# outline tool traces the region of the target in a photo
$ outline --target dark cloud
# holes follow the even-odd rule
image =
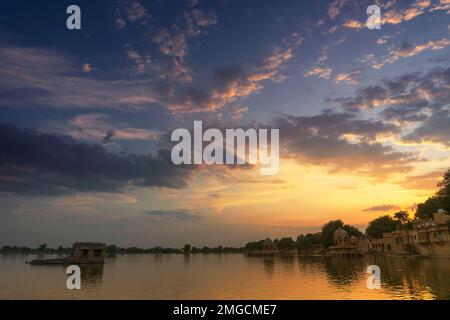
[[[289,44],[283,47],[276,47],[273,53],[262,58],[255,65],[247,66],[245,69],[242,65],[218,68],[213,71],[210,85],[201,89],[191,88],[185,90],[181,93],[168,97],[165,107],[172,113],[211,112],[219,110],[241,98],[245,98],[258,93],[264,88],[263,82],[270,81],[278,83],[282,82],[285,78],[281,72],[285,63],[293,58],[292,48],[297,45]]]
[[[114,131],[110,130],[106,133],[106,134],[102,141],[104,145],[105,144],[108,143],[112,138],[114,135]]]
[[[225,67],[216,69],[213,74],[213,78],[214,84],[216,88],[228,87],[230,84],[236,81],[244,80],[246,75],[242,67],[234,66],[230,67]]]
[[[450,90],[448,90],[450,83],[450,68],[436,68],[425,74],[412,73],[391,79],[383,79],[380,84],[369,86],[359,89],[353,97],[349,97],[333,99],[332,101],[339,103],[344,109],[354,112],[363,109],[380,108],[384,108],[381,113],[382,118],[386,120],[395,120],[403,122],[413,122],[422,121],[426,118],[428,113],[438,111],[450,103]]]
[[[448,147],[450,146],[450,110],[442,110],[435,113],[430,116],[426,120],[422,122],[420,126],[416,128],[413,132],[403,137],[403,141],[410,142],[416,142],[418,143],[428,141],[441,144]]]
[[[202,217],[198,214],[186,209],[179,209],[175,210],[159,210],[145,211],[144,214],[155,217],[159,217],[163,218],[179,220],[184,221],[196,221],[201,219]]]
[[[380,121],[359,119],[352,113],[336,113],[329,110],[315,116],[281,116],[273,123],[274,127],[280,128],[281,148],[286,156],[295,158],[301,163],[307,164],[328,165],[336,170],[350,170],[363,173],[369,173],[377,176],[392,172],[403,172],[411,169],[410,163],[417,160],[417,155],[410,153],[395,152],[391,146],[386,146],[376,141],[377,136],[385,134],[397,134],[400,130],[395,126]]]
[[[386,204],[382,205],[374,206],[373,207],[367,208],[362,211],[366,212],[384,212],[396,210],[400,210],[400,207],[396,205]]]
[[[109,153],[100,145],[92,145],[78,142],[69,136],[60,136],[39,132],[33,129],[21,129],[9,124],[2,123],[0,127],[0,191],[31,195],[35,194],[54,195],[83,191],[115,192],[122,191],[128,186],[181,188],[186,186],[186,180],[190,174],[189,167],[173,166],[170,157],[170,151],[160,150],[156,156],[140,154],[121,154]]]

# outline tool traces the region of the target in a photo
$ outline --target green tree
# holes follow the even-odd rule
[[[375,219],[369,222],[369,224],[366,230],[366,234],[371,237],[374,238],[378,239],[382,238],[382,234],[384,233],[391,232],[396,230],[399,222],[395,221],[391,216],[386,215]]]
[[[47,244],[42,244],[38,246],[38,251],[46,251],[47,249]]]

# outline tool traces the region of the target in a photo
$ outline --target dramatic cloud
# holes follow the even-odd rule
[[[338,102],[345,109],[357,111],[362,109],[385,108],[382,112],[382,116],[387,120],[408,121],[420,121],[425,119],[429,113],[435,112],[447,105],[450,104],[450,68],[436,68],[423,75],[416,73],[407,74],[393,79],[385,79],[379,84],[361,88],[356,93],[354,97],[340,98],[332,100]]]
[[[205,12],[196,8],[190,8],[189,10],[185,10],[177,20],[177,22],[169,27],[160,28],[152,38],[152,41],[157,45],[160,52],[166,59],[166,61],[169,65],[168,70],[168,74],[171,80],[183,83],[188,83],[192,82],[191,69],[186,63],[185,58],[189,53],[189,40],[194,38],[202,34],[207,34],[207,29],[217,24],[218,20],[214,12]]]
[[[169,151],[160,150],[157,156],[138,154],[118,154],[108,153],[102,146],[80,143],[68,136],[58,136],[40,132],[30,129],[20,129],[10,124],[0,124],[0,191],[29,195],[56,195],[77,192],[119,192],[131,187],[156,187],[179,188],[186,187],[191,171],[188,167],[179,167],[172,165]]]
[[[411,164],[418,159],[416,154],[397,152],[390,146],[386,146],[376,141],[377,136],[397,134],[400,130],[395,126],[378,121],[359,119],[352,113],[335,113],[331,111],[326,111],[320,115],[307,117],[303,116],[281,116],[274,122],[273,127],[282,128],[280,137],[282,148],[285,152],[284,156],[293,157],[303,164],[323,165],[328,166],[334,170],[349,170],[356,173],[373,175],[374,177],[396,172],[405,172],[411,170]]]
[[[407,142],[414,142],[418,143],[423,142],[429,142],[438,143],[450,148],[450,110],[441,110],[433,114],[425,120],[411,133],[403,137],[403,140]]]
[[[285,79],[281,72],[284,63],[293,58],[292,47],[284,48],[276,47],[273,53],[263,58],[255,63],[247,70],[242,66],[234,66],[215,69],[213,73],[211,87],[208,89],[199,89],[191,88],[167,102],[166,106],[172,113],[179,114],[197,112],[210,112],[218,110],[230,103],[236,102],[238,99],[247,97],[260,92],[263,88],[263,81],[281,82]]]
[[[384,205],[380,205],[364,209],[363,211],[366,212],[386,212],[391,211],[398,210],[402,209],[398,206],[396,205],[386,204]]]
[[[450,45],[450,39],[442,39],[434,41],[431,40],[421,44],[413,45],[409,43],[405,42],[401,44],[399,48],[394,49],[390,50],[389,54],[387,59],[382,62],[374,64],[373,68],[377,69],[381,69],[385,64],[392,64],[397,61],[403,58],[409,58],[417,55],[422,52],[426,50],[440,50]]]

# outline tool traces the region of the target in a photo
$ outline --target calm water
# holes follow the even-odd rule
[[[66,276],[63,266],[30,266],[24,262],[36,258],[35,256],[13,255],[0,255],[0,299],[195,299],[450,299],[450,259],[375,258],[351,259],[340,260],[322,257],[313,258],[295,257],[269,259],[257,258],[246,258],[239,254],[213,255],[125,255],[107,259],[104,266],[92,266],[82,269],[82,290],[68,291],[65,286]],[[366,286],[367,274],[365,273],[367,266],[372,264],[380,265],[382,275],[382,284],[380,290],[369,290]]]

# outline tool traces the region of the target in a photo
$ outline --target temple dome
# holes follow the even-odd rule
[[[335,229],[334,236],[334,238],[337,239],[342,239],[348,237],[348,233],[343,228],[339,227],[336,231]]]

